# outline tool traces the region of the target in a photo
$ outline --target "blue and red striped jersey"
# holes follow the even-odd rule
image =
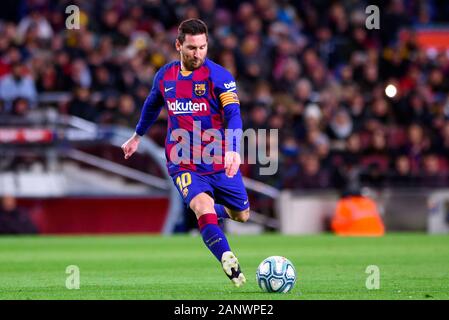
[[[155,121],[163,106],[167,108],[168,116],[167,137],[165,142],[165,152],[168,170],[171,175],[177,172],[185,170],[194,171],[200,174],[208,174],[224,170],[224,152],[230,150],[239,152],[239,138],[225,145],[225,129],[236,129],[241,131],[242,127],[236,83],[232,75],[223,67],[206,58],[202,66],[194,71],[181,71],[181,64],[179,60],[167,64],[160,69],[155,76],[152,89],[144,104],[139,122],[136,128],[136,133],[142,136]],[[211,128],[214,136],[220,135],[221,141],[216,141],[213,146],[214,137],[204,132]],[[187,160],[186,153],[180,150],[183,146],[191,152]],[[220,151],[216,153],[218,142],[222,145]],[[180,138],[179,131],[189,135]],[[202,155],[211,155],[214,157],[206,159]],[[179,164],[179,160],[181,156],[184,160]],[[183,144],[185,139],[189,145]]]

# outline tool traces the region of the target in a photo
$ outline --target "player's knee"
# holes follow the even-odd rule
[[[214,204],[213,198],[200,196],[201,197],[196,197],[192,200],[190,204],[190,208],[194,211],[197,216],[198,217],[204,214],[213,212]]]
[[[191,208],[195,213],[198,216],[208,213],[213,210],[210,209],[211,206],[209,204],[202,202],[197,202],[192,204],[191,203]]]
[[[248,221],[250,216],[250,212],[249,208],[239,212],[238,213],[236,216],[235,220],[239,222],[244,222]]]

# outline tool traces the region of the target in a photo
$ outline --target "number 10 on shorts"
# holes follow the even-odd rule
[[[180,191],[181,191],[185,188],[191,184],[191,175],[189,172],[185,172],[176,178],[176,183],[178,186]]]

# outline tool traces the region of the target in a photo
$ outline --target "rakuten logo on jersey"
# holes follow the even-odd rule
[[[198,112],[207,111],[207,104],[203,102],[199,103],[195,103],[191,101],[187,102],[181,102],[177,100],[173,102],[167,101],[168,109],[174,113],[172,114],[180,114],[193,113]]]

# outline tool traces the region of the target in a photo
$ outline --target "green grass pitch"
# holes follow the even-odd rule
[[[381,238],[342,238],[328,234],[312,236],[287,236],[276,234],[253,236],[229,235],[229,241],[240,262],[248,281],[243,288],[234,288],[221,269],[220,265],[204,246],[201,237],[186,235],[163,236],[52,236],[0,237],[0,299],[165,299],[187,300],[206,299],[250,300],[265,299],[449,299],[449,235],[403,234],[390,234]],[[292,292],[287,294],[268,294],[260,291],[255,280],[256,268],[261,261],[271,255],[282,255],[290,259],[296,267],[298,280]],[[368,275],[365,271],[368,265],[377,265],[380,271],[380,290],[368,290],[365,285]],[[80,271],[80,289],[70,290],[66,288],[66,268],[70,265],[77,265]]]

